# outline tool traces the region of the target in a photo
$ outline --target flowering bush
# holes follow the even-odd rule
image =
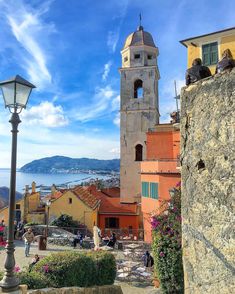
[[[179,294],[184,293],[183,268],[182,259],[181,234],[181,193],[179,185],[178,188],[174,190],[175,192],[170,202],[163,203],[159,214],[152,217],[151,222],[153,233],[153,251],[155,262],[155,270],[156,274],[160,281],[163,293],[170,294]]]

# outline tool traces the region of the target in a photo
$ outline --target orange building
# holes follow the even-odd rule
[[[180,171],[178,167],[178,163],[180,151],[180,137],[179,124],[161,124],[157,125],[147,133],[147,139],[146,143],[147,147],[147,159],[141,163],[141,180],[142,192],[141,203],[143,216],[144,236],[146,242],[151,242],[151,228],[150,219],[152,214],[157,213],[164,202],[170,199],[169,190],[177,184],[180,180]]]
[[[137,239],[141,238],[142,231],[139,227],[140,223],[140,207],[135,203],[120,203],[120,188],[116,187],[98,190],[95,185],[92,185],[87,188],[91,194],[93,194],[96,198],[100,200],[100,204],[98,214],[98,225],[104,235],[109,235],[111,231],[115,231],[117,233],[117,237],[128,237],[132,238]]]

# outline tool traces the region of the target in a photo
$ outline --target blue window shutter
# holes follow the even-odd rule
[[[142,196],[145,197],[149,197],[149,183],[147,182],[143,182],[141,183],[142,185]]]
[[[150,183],[150,197],[154,199],[158,199],[158,183]]]

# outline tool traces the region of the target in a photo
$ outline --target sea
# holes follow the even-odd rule
[[[18,171],[16,173],[16,191],[23,193],[26,185],[30,187],[33,181],[36,183],[36,186],[51,186],[54,184],[57,186],[71,186],[80,184],[82,182],[86,182],[92,179],[106,179],[110,177],[110,175],[91,174],[87,173],[67,174],[49,174],[29,173],[25,173]],[[10,169],[0,169],[0,187],[4,186],[9,187],[10,183]]]

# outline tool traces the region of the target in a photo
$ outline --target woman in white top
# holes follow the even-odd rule
[[[100,240],[100,230],[94,223],[93,230],[93,236],[95,248],[94,247],[95,252],[97,250],[99,250]]]

